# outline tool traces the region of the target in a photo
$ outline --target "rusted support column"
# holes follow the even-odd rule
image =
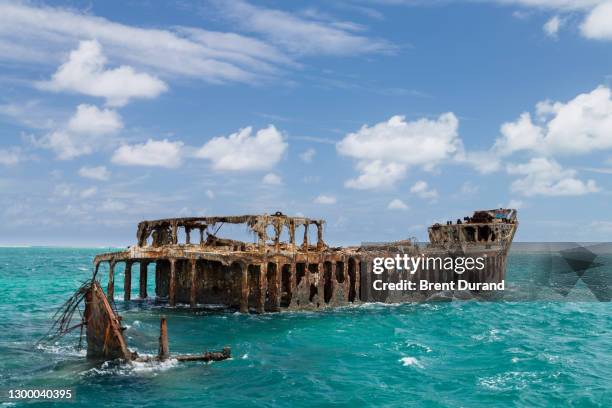
[[[323,239],[323,227],[322,223],[319,222],[315,225],[317,225],[317,248],[322,248],[324,244]]]
[[[309,225],[310,224],[306,223],[304,225],[304,233],[303,242],[303,246],[307,251],[308,247],[308,229]]]
[[[176,221],[173,221],[172,224],[172,243],[176,245],[178,242],[178,225]]]
[[[277,262],[275,268],[275,273],[273,287],[270,293],[272,308],[273,311],[278,312],[280,311],[280,307],[282,294],[281,282],[282,268],[282,264]]]
[[[190,306],[195,308],[196,304],[196,299],[197,289],[196,285],[197,259],[192,259],[191,262],[190,285],[191,283],[190,290]]]
[[[204,243],[204,231],[205,229],[200,227],[199,229],[200,235],[200,245],[203,245]]]
[[[140,263],[140,274],[139,291],[139,295],[141,299],[146,299],[147,297],[147,267],[148,265],[146,261],[141,260]]]
[[[112,300],[114,299],[114,270],[116,262],[114,261],[109,261],[109,273],[107,291],[107,297]]]
[[[350,289],[350,279],[348,273],[348,262],[349,264],[348,258],[344,258],[343,267],[343,273],[344,291],[344,295],[345,299],[343,299],[347,302],[349,301]]]
[[[130,301],[131,299],[131,272],[132,262],[128,260],[125,264],[124,281],[124,300],[126,301]]]
[[[256,309],[258,313],[264,313],[265,309],[266,290],[267,288],[266,282],[267,280],[267,262],[263,262],[265,263],[260,264],[260,271],[258,279],[258,287],[259,291],[258,296]]]
[[[190,244],[191,238],[190,239],[191,232],[191,228],[185,227],[186,240],[186,244]]]
[[[249,288],[248,265],[240,264],[241,268],[241,287],[240,310],[241,313],[248,313],[248,308]]]
[[[332,287],[331,302],[335,301],[335,297],[337,285],[338,285],[336,273],[337,269],[337,261],[333,261],[331,264],[331,283]]]
[[[170,260],[170,271],[169,288],[168,301],[170,306],[175,306],[176,283],[176,259],[172,258]]]
[[[321,259],[317,267],[317,274],[318,278],[317,289],[317,296],[319,300],[319,305],[324,305],[324,294],[325,280],[325,276],[324,261],[323,263]]]
[[[160,321],[160,325],[159,348],[158,355],[160,362],[168,359],[170,355],[169,348],[168,336],[167,331],[167,322],[165,317],[161,317]]]
[[[290,280],[291,296],[293,297],[297,292],[297,284],[296,267],[296,263],[297,262],[293,261],[290,266]]]
[[[291,219],[289,223],[289,237],[290,241],[288,242],[292,245],[295,245],[295,223],[293,219]]]
[[[357,259],[355,265],[355,300],[361,299],[360,290],[360,284],[361,278],[360,280],[361,270],[361,259]]]

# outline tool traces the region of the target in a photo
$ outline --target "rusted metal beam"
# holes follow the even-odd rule
[[[260,266],[260,270],[258,278],[258,295],[256,309],[257,313],[264,313],[265,309],[265,304],[267,287],[266,283],[267,279],[267,262],[263,262]]]
[[[114,261],[110,261],[109,264],[109,273],[107,291],[107,295],[110,300],[114,299],[114,271],[116,262]]]
[[[190,305],[192,308],[196,306],[196,302],[197,288],[196,283],[197,263],[197,259],[193,259],[189,262],[191,263],[190,282]]]
[[[148,264],[146,261],[140,260],[139,265],[140,272],[139,281],[139,295],[140,299],[146,299],[147,297],[147,268]]]
[[[124,301],[130,301],[131,299],[131,274],[132,262],[128,261],[125,263],[124,280]]]
[[[171,307],[175,306],[176,294],[176,259],[172,258],[170,260],[170,274],[169,285],[168,298],[168,302]]]
[[[240,309],[240,313],[248,313],[249,285],[248,269],[248,265],[241,264],[241,286]]]
[[[167,322],[165,317],[161,317],[160,322],[159,348],[158,355],[159,361],[163,361],[168,359],[170,355],[167,328]]]

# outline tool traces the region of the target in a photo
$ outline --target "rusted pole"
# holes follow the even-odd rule
[[[107,291],[107,297],[112,300],[114,299],[114,275],[115,261],[110,261],[109,264],[109,273]]]
[[[176,245],[178,242],[178,226],[176,221],[173,221],[172,224],[172,243]]]
[[[275,266],[275,272],[273,284],[273,287],[271,291],[271,296],[272,310],[276,312],[280,312],[281,294],[282,294],[281,281],[282,270],[281,269],[282,265],[276,261]]]
[[[307,221],[305,224],[304,222],[304,228],[303,245],[305,250],[307,251],[308,249],[308,229],[309,225]]]
[[[126,301],[130,301],[131,299],[131,272],[132,262],[128,260],[125,264],[124,281],[124,300]]]
[[[330,303],[331,301],[332,303],[335,301],[335,297],[337,289],[337,285],[338,285],[336,273],[337,273],[337,261],[333,261],[331,264],[331,278],[330,276],[331,282],[332,290]]]
[[[289,223],[289,236],[290,242],[288,242],[292,245],[295,245],[295,223],[293,219],[291,219]]]
[[[190,234],[191,236],[191,228],[185,227],[186,240],[186,244],[190,244],[191,239]]]
[[[318,279],[317,286],[317,295],[319,302],[320,306],[324,304],[324,298],[325,278],[325,274],[324,261],[323,263],[321,259],[317,266],[317,275]]]
[[[256,309],[258,313],[264,313],[265,309],[266,290],[267,270],[267,262],[263,262],[265,263],[260,264],[260,270],[258,282],[258,287],[259,291],[258,296]]]
[[[141,260],[139,263],[140,269],[139,295],[141,299],[146,299],[147,297],[147,262]]]
[[[297,288],[296,267],[296,263],[294,260],[290,265],[290,284],[291,296],[293,299],[293,295],[297,293]]]
[[[175,306],[176,281],[176,259],[172,258],[170,260],[170,269],[169,290],[169,294],[168,298],[170,307],[171,306]]]
[[[167,322],[165,317],[161,317],[160,322],[159,350],[158,355],[160,361],[163,361],[169,358],[170,354],[169,351],[169,347],[167,329]]]
[[[360,279],[361,273],[361,259],[357,259],[357,261],[355,264],[355,300],[361,299],[360,292],[360,283],[361,277]]]
[[[191,283],[190,292],[190,306],[195,308],[196,304],[196,296],[197,292],[196,291],[197,287],[196,286],[196,272],[197,262],[196,258],[191,260],[191,264],[190,285]]]
[[[239,264],[241,265],[241,287],[240,310],[241,313],[248,313],[248,306],[249,290],[248,269],[248,265]]]
[[[316,224],[317,226],[317,248],[319,249],[323,247],[323,227],[321,223],[320,222]]]
[[[343,267],[343,273],[344,291],[345,301],[347,302],[349,301],[350,291],[350,279],[348,273],[348,264],[349,262],[347,258],[344,258]]]

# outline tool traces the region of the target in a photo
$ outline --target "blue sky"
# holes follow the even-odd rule
[[[612,230],[610,210],[612,158],[612,2],[596,0],[409,1],[343,0],[335,2],[255,1],[150,2],[125,1],[0,2],[0,245],[132,245],[139,220],[178,216],[282,212],[327,219],[326,238],[332,245],[416,237],[424,240],[428,224],[469,215],[473,209],[511,206],[519,209],[521,241],[609,241]]]

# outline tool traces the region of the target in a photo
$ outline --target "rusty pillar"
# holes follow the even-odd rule
[[[349,301],[350,291],[350,279],[348,273],[348,262],[349,264],[348,258],[345,257],[343,261],[343,273],[344,291],[345,301],[347,302]]]
[[[170,274],[169,285],[168,300],[169,304],[171,307],[175,306],[176,283],[176,259],[172,258],[170,260]]]
[[[267,262],[263,262],[265,263],[260,264],[260,270],[258,280],[258,287],[259,291],[258,296],[256,309],[258,313],[264,313],[265,309],[265,305],[267,284]]]
[[[331,275],[330,280],[331,278],[332,291],[331,298],[331,302],[335,302],[335,296],[338,284],[336,275],[337,265],[337,261],[333,261],[332,263],[331,261]]]
[[[148,266],[146,261],[141,260],[139,263],[140,269],[139,295],[141,299],[146,299],[147,297],[147,266]]]
[[[289,225],[289,237],[290,241],[288,242],[292,245],[295,245],[295,223],[293,219],[291,219]]]
[[[191,238],[191,228],[185,227],[186,240],[186,244],[190,244]]]
[[[109,273],[107,291],[107,297],[112,300],[114,299],[114,270],[116,262],[114,261],[110,261],[109,264]]]
[[[323,226],[321,223],[317,223],[317,248],[319,249],[323,247]]]
[[[160,325],[159,348],[158,355],[160,362],[168,359],[170,355],[169,348],[168,336],[167,331],[167,322],[165,317],[161,317],[160,321]]]
[[[324,305],[324,293],[325,281],[324,264],[325,263],[320,260],[317,267],[317,275],[318,279],[317,286],[317,296],[319,301],[319,305]]]
[[[196,299],[197,289],[196,285],[197,259],[192,259],[191,261],[190,284],[190,306],[195,308],[196,304]]]
[[[355,266],[355,301],[359,299],[361,299],[360,291],[361,275],[361,259],[356,259]]]
[[[124,300],[126,301],[130,301],[131,299],[131,272],[132,262],[128,260],[125,264],[124,281]]]
[[[296,268],[296,264],[295,260],[291,262],[290,269],[290,287],[292,299],[297,292],[297,283]]]
[[[272,306],[272,311],[276,312],[280,312],[280,307],[282,294],[281,281],[282,269],[282,264],[275,262],[275,271],[273,287],[271,288],[270,293],[271,300]]]
[[[303,245],[306,250],[308,249],[308,229],[309,225],[310,224],[306,223],[304,225],[304,230]]]
[[[203,245],[204,243],[204,229],[200,227],[199,229],[200,235],[200,245]]]
[[[177,244],[178,242],[178,225],[176,221],[172,222],[172,242],[173,244]]]
[[[240,310],[241,313],[248,313],[249,284],[248,273],[248,265],[240,264],[241,270],[241,287]]]

